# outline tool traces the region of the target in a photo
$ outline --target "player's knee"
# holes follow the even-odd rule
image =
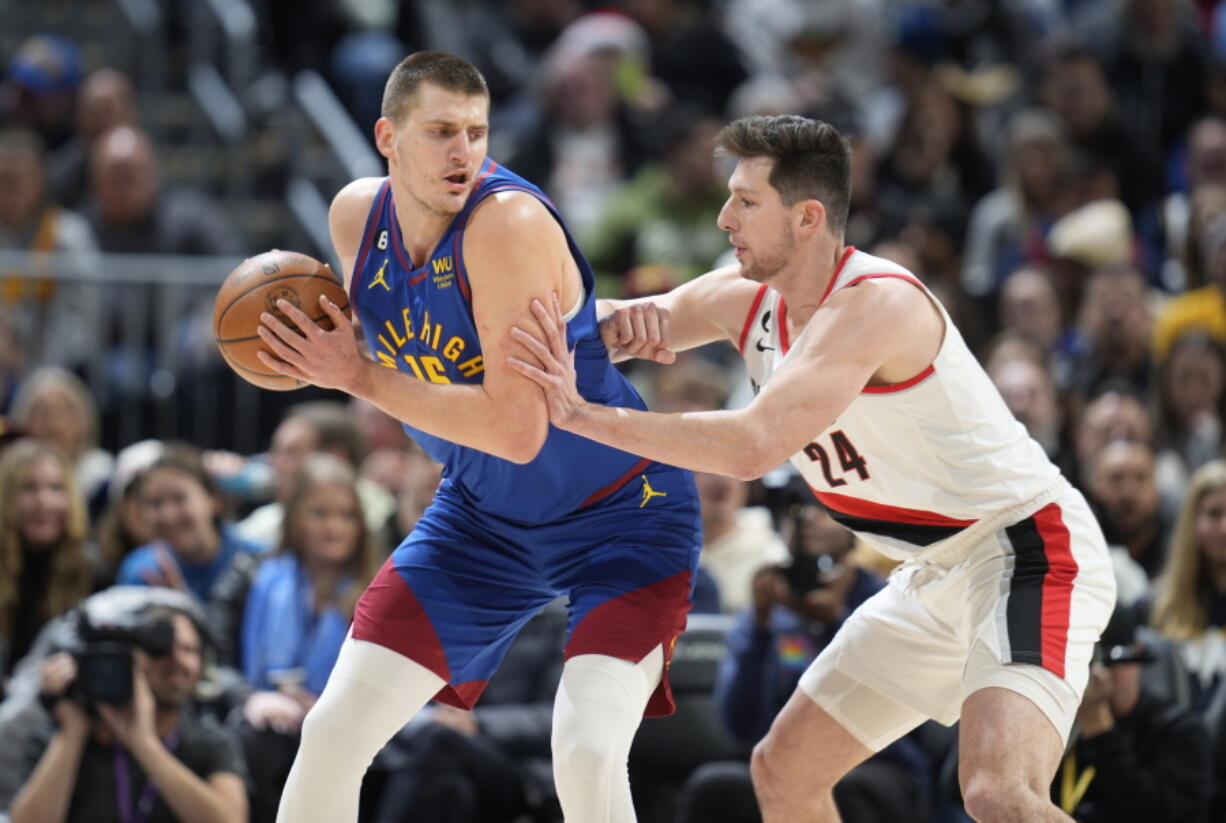
[[[829,792],[833,784],[826,785],[820,775],[808,775],[805,781],[797,781],[787,767],[788,761],[786,753],[773,743],[770,735],[756,745],[751,756],[750,769],[754,789],[764,809],[776,811],[802,804],[810,804],[824,792]]]
[[[1023,823],[1033,811],[1035,800],[1047,800],[1037,797],[1034,789],[1015,777],[991,772],[982,771],[961,774],[964,808],[976,823]]]
[[[583,734],[571,734],[562,739],[555,738],[553,745],[553,756],[554,770],[559,774],[582,780],[612,773],[615,769],[627,769],[627,759],[626,754],[618,751],[612,741],[599,739],[591,735]]]

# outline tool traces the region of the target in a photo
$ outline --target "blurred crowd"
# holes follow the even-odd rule
[[[906,265],[944,302],[1021,424],[1093,503],[1111,547],[1120,597],[1052,795],[1076,821],[1207,821],[1226,819],[1226,8],[1213,0],[619,0],[468,0],[464,2],[254,0],[263,73],[320,70],[363,133],[371,132],[387,71],[410,50],[445,47],[475,62],[492,91],[491,156],[545,188],[567,219],[608,298],[658,293],[725,262],[729,245],[716,224],[728,170],[712,157],[712,136],[727,121],[748,114],[801,113],[833,123],[851,139],[854,181],[847,243]],[[128,379],[143,355],[107,348],[133,322],[154,346],[154,326],[123,293],[73,276],[107,254],[247,255],[261,251],[213,193],[178,180],[159,161],[171,147],[146,126],[145,88],[86,44],[49,32],[25,39],[0,65],[0,250],[62,253],[35,277],[0,270],[0,805],[13,820],[131,820],[132,804],[149,803],[144,819],[272,820],[302,718],[327,681],[357,595],[430,501],[440,470],[377,409],[323,393],[285,400],[254,455],[234,453],[233,443],[114,438],[115,392],[151,393],[148,381]],[[753,483],[700,475],[705,541],[695,611],[715,616],[721,661],[692,707],[723,741],[670,770],[637,748],[630,763],[641,821],[758,821],[745,756],[849,611],[881,587],[891,565],[832,522],[784,467]],[[550,706],[560,668],[566,612],[550,606],[527,627],[474,713],[440,707],[407,726],[376,759],[363,796],[364,821],[556,821],[549,767]],[[962,821],[954,733],[930,723],[862,765],[837,790],[845,821]],[[650,407],[667,411],[740,405],[749,390],[730,348],[684,353],[673,366],[628,365]],[[169,632],[162,646],[142,639],[128,714],[94,712],[75,684],[106,679],[87,667],[93,636],[129,622]],[[194,351],[178,381],[221,366],[190,297],[169,294],[163,318]],[[145,743],[152,734],[198,783],[167,781]],[[156,793],[130,791],[124,750]]]

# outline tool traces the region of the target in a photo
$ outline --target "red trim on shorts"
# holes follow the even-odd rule
[[[752,303],[745,320],[738,344],[738,351],[743,355],[746,342],[755,317],[760,306],[768,289],[767,285],[763,284],[759,288]]]
[[[587,498],[578,508],[582,509],[594,504],[620,490],[636,476],[645,471],[652,461],[644,457],[625,474],[606,486],[599,489]]]
[[[1072,594],[1079,567],[1071,551],[1070,533],[1062,518],[1062,513],[1058,504],[1052,503],[1039,510],[1032,516],[1042,541],[1049,570],[1043,578],[1040,638],[1042,666],[1062,678],[1065,676],[1065,663]]]
[[[676,639],[685,629],[687,614],[691,606],[692,574],[687,570],[638,589],[624,593],[593,608],[580,621],[573,631],[564,651],[565,661],[580,655],[597,654],[614,657],[638,663],[658,645],[663,645],[664,667],[662,679],[644,709],[644,717],[670,716],[675,709],[668,672]]]
[[[929,511],[886,505],[848,496],[819,491],[811,488],[813,493],[822,504],[840,513],[854,517],[914,524],[964,528],[974,524],[977,520],[966,520],[953,518]]]
[[[888,394],[901,391],[916,385],[935,373],[934,365],[930,364],[928,367],[913,377],[900,383],[880,385],[881,386],[865,386],[861,391],[862,394]]]
[[[854,253],[856,247],[848,245],[845,249],[819,302],[819,307],[829,296],[833,290],[835,285],[842,270],[852,254]]]
[[[388,558],[355,605],[351,635],[356,639],[378,644],[419,664],[446,681],[450,681],[450,668],[436,632],[415,594]],[[470,709],[485,687],[485,680],[453,685],[444,685],[434,699],[464,709]]]

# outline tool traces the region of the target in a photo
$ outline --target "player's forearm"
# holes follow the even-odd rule
[[[771,462],[762,433],[756,430],[745,410],[691,412],[675,414],[654,413],[587,403],[579,407],[560,427],[601,443],[663,463],[688,469],[749,479],[760,476],[782,460]]]
[[[10,809],[11,823],[62,823],[66,818],[75,783],[81,757],[85,744],[85,738],[57,731],[29,779],[17,794]]]
[[[423,381],[374,363],[367,364],[348,389],[349,393],[366,400],[397,420],[435,436],[517,463],[528,463],[539,451],[548,433],[548,421],[543,401],[538,409],[520,410],[496,404],[481,384],[436,384]]]

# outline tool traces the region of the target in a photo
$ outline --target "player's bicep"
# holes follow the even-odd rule
[[[834,422],[856,398],[874,375],[891,357],[898,347],[907,345],[906,320],[898,301],[873,302],[866,293],[854,295],[849,290],[818,310],[784,362],[748,408],[755,428],[770,433],[770,456],[766,461],[776,465],[800,450]],[[875,328],[898,330],[898,334],[874,334],[865,330]]]
[[[507,357],[513,354],[522,358],[529,356],[514,343],[510,331],[514,325],[544,337],[529,307],[534,298],[547,305],[554,291],[561,291],[567,246],[560,226],[534,199],[532,203],[523,202],[529,195],[521,195],[512,202],[491,203],[476,213],[464,236],[465,269],[472,287],[473,313],[486,368],[484,382],[487,393],[493,398],[531,407],[534,413],[545,414],[544,397],[534,383],[510,368]]]

